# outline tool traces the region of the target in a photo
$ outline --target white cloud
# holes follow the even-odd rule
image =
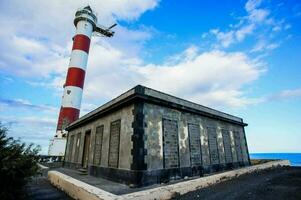
[[[116,30],[116,35],[111,39],[106,39],[94,37],[92,41],[87,70],[83,102],[87,105],[94,105],[104,100],[108,100],[135,85],[142,84],[208,105],[235,106],[244,106],[253,100],[244,97],[243,87],[258,78],[264,70],[260,64],[253,61],[246,55],[242,53],[228,53],[220,51],[199,52],[198,48],[193,45],[176,55],[167,58],[166,62],[160,64],[144,63],[140,56],[145,41],[151,39],[155,30],[147,27],[141,27],[137,30],[131,30],[125,27],[119,26]],[[46,77],[47,83],[30,81],[32,85],[56,88],[59,95],[62,89],[67,69],[71,46],[71,39],[73,27],[72,21],[75,9],[84,5],[83,1],[64,1],[64,4],[59,1],[43,2],[33,0],[25,2],[11,1],[1,1],[2,8],[8,8],[2,13],[3,17],[15,15],[8,29],[13,30],[13,34],[5,34],[9,31],[2,33],[7,37],[11,35],[15,39],[13,44],[7,43],[3,45],[10,48],[7,55],[13,55],[12,58],[3,57],[4,65],[0,65],[4,69],[14,74],[22,76],[39,76]],[[120,4],[113,1],[102,2],[98,1],[91,2],[91,7],[97,11],[100,21],[111,23],[116,19],[135,20],[145,11],[154,8],[157,4],[156,0],[142,1],[124,1]],[[217,29],[211,31],[220,40],[223,47],[227,47],[236,42],[244,40],[245,37],[253,32],[255,25],[251,23],[241,22],[234,30],[223,32]],[[250,13],[257,9],[260,3],[255,1],[245,6]],[[17,67],[13,69],[9,68],[13,63]],[[17,9],[7,9],[14,5]],[[24,28],[29,26],[32,28],[25,31]]]
[[[271,50],[275,49],[279,47],[279,44],[275,43],[270,43],[272,44],[268,44],[266,47],[266,49]]]
[[[1,118],[1,121],[14,123],[15,124],[23,124],[21,125],[31,124],[31,126],[37,126],[42,127],[53,128],[56,124],[57,120],[52,118],[44,117],[43,118],[39,117],[35,117],[29,116],[20,118],[12,117],[9,116],[5,118]],[[39,129],[38,127],[37,129]]]
[[[1,30],[0,35],[1,39],[0,44],[0,69],[7,73],[22,76],[47,76],[51,74],[59,75],[64,73],[67,66],[71,48],[72,36],[75,30],[73,23],[74,13],[76,9],[85,6],[89,3],[98,14],[98,21],[104,25],[110,25],[117,20],[124,20],[128,21],[135,20],[143,13],[148,10],[155,8],[159,0],[148,0],[142,1],[138,0],[124,1],[114,1],[108,0],[96,1],[70,0],[62,1],[58,0],[48,1],[29,0],[27,1],[9,0],[0,1],[0,6],[1,10],[0,15],[0,26],[6,28]],[[146,27],[138,30],[130,30],[124,27],[120,26],[116,28],[118,32],[111,42],[120,48],[126,49],[129,55],[134,55],[138,53],[144,40],[151,38],[151,30]],[[131,48],[125,48],[126,46]]]
[[[267,46],[269,46],[263,50],[271,50],[279,47],[274,44],[270,44],[266,43],[272,38],[276,36],[269,34],[265,34],[270,31],[279,32],[282,30],[286,30],[290,28],[290,25],[285,23],[285,19],[277,20],[271,16],[271,10],[262,7],[262,0],[248,0],[245,5],[245,10],[247,14],[244,16],[239,17],[239,21],[235,24],[230,24],[227,30],[212,29],[209,31],[215,38],[217,42],[212,46],[217,49],[230,47],[231,45],[240,43],[244,41],[249,36],[253,36],[259,38],[264,38]],[[254,48],[253,52],[258,52]]]
[[[186,49],[182,52],[178,54],[174,55],[168,57],[165,62],[164,65],[172,65],[176,64],[180,62],[184,62],[188,61],[197,57],[199,53],[199,50],[197,46],[193,45],[190,46],[190,47]]]
[[[58,0],[49,1],[29,0],[25,1],[13,0],[4,0],[0,2],[0,26],[5,28],[1,29],[0,34],[0,67],[1,73],[18,78],[22,78],[29,84],[42,90],[48,87],[55,88],[59,103],[71,51],[72,37],[75,31],[73,21],[75,10],[90,3],[91,7],[98,13],[98,22],[106,27],[119,20],[126,21],[132,21],[136,20],[146,11],[155,8],[159,0],[127,0],[123,1],[101,0],[96,1],[68,0],[64,1]],[[2,99],[0,103],[1,114],[0,119],[3,123],[12,124],[10,136],[19,137],[24,141],[29,142],[34,142],[42,145],[43,149],[42,153],[46,154],[50,137],[54,136],[59,108],[55,108],[45,105],[36,105],[26,101],[18,99],[12,100],[6,99]],[[119,25],[113,29],[116,31],[115,37],[105,40],[94,37],[92,40],[91,50],[95,53],[93,56],[96,60],[94,67],[97,68],[98,59],[105,66],[104,70],[106,74],[112,64],[118,71],[118,65],[123,64],[137,64],[142,63],[137,56],[140,52],[145,41],[150,39],[155,29],[147,27],[140,27],[137,29],[129,29]],[[83,102],[82,109],[82,114],[94,108],[94,104],[89,102]],[[103,51],[105,57],[100,57],[99,51]],[[96,88],[96,93],[103,93],[97,87]],[[118,62],[114,63],[114,58],[118,58]],[[89,59],[93,62],[92,55]],[[11,113],[19,113],[12,116]],[[93,67],[88,66],[91,68],[93,74]],[[97,75],[101,78],[101,73]],[[41,101],[39,97],[34,97]],[[107,52],[107,48],[111,49]],[[93,88],[89,91],[93,92]]]
[[[171,92],[171,93],[182,97],[187,98],[202,104],[212,106],[243,106],[247,104],[247,101],[242,100],[244,95],[242,91],[243,86],[257,79],[264,70],[258,63],[253,63],[244,53],[227,53],[219,51],[212,51],[210,52],[200,53],[194,58],[176,64],[172,66],[157,66],[151,65],[137,69],[145,76],[145,84],[161,90]]]
[[[253,102],[253,100],[246,98],[242,88],[246,85],[257,79],[264,71],[262,64],[254,62],[243,53],[228,53],[220,51],[200,52],[195,46],[185,49],[182,54],[175,55],[175,58],[169,58],[167,62],[158,65],[152,64],[145,64],[135,61],[135,58],[128,59],[124,53],[117,50],[110,46],[105,48],[95,45],[92,49],[87,72],[87,77],[85,85],[83,102],[89,102],[98,99],[104,99],[108,100],[131,88],[137,84],[141,84],[175,95],[209,106],[221,107],[226,106],[243,106]]]
[[[215,35],[217,39],[220,43],[222,47],[227,47],[233,43],[234,43],[235,39],[234,36],[235,32],[234,31],[222,32],[217,29],[211,29],[213,30],[209,31]]]
[[[263,103],[275,101],[283,101],[295,99],[300,99],[301,97],[301,87],[293,89],[288,89],[277,92],[273,94],[268,94],[270,95],[263,96],[259,98],[256,98],[256,103]]]
[[[156,31],[150,27],[142,27],[131,29],[119,25],[115,29],[116,33],[113,38],[107,39],[94,37],[92,40],[85,82],[81,113],[82,115],[139,83],[207,106],[218,108],[236,107],[265,102],[273,97],[251,98],[249,98],[246,89],[251,83],[259,78],[265,71],[265,65],[256,60],[252,60],[247,54],[239,52],[226,52],[222,50],[211,50],[200,52],[198,47],[193,45],[168,58],[163,62],[155,64],[145,63],[140,54],[145,52],[144,43],[151,39]],[[0,26],[5,28],[0,31],[0,52],[0,69],[14,76],[31,77],[27,82],[34,86],[43,88],[48,87],[55,88],[60,102],[62,87],[65,79],[74,31],[73,19],[75,10],[81,6],[85,6],[88,1],[72,0],[61,1],[57,0],[49,1],[29,0],[25,1],[11,0],[1,0],[0,5]],[[19,112],[21,107],[30,110],[21,116],[9,116],[3,115],[0,119],[7,123],[16,123],[12,127],[14,133],[28,141],[43,140],[44,152],[48,149],[48,143],[45,139],[54,136],[57,119],[58,109],[47,105],[38,105],[19,99],[11,101],[0,102],[0,109],[2,113],[10,113]],[[205,33],[201,36],[206,39],[211,35],[215,35],[219,46],[226,48],[234,44],[242,42],[249,36],[258,33],[258,26],[280,27],[278,31],[288,29],[283,22],[278,22],[270,16],[272,12],[267,9],[261,8],[261,1],[251,0],[245,4],[246,16],[239,18],[239,23],[229,26],[228,30],[213,29],[210,33]],[[117,20],[130,21],[137,20],[143,13],[156,7],[159,0],[128,0],[122,1],[108,0],[90,1],[91,6],[98,14],[99,22],[104,25],[110,25]],[[273,96],[281,99],[301,96],[300,89],[284,91]],[[269,50],[277,48],[279,44],[264,42],[253,48],[253,52],[258,52],[262,49]]]
[[[5,35],[2,37],[6,38],[0,42],[2,52],[0,56],[2,63],[0,64],[0,68],[8,73],[21,76],[46,76],[52,73],[62,73],[64,70],[68,60],[66,56],[67,52],[66,50],[58,49],[58,47],[52,44],[44,43],[36,39],[17,36],[13,35]]]
[[[272,30],[276,32],[281,31],[281,26],[277,25],[275,26],[274,26]]]
[[[36,144],[41,146],[42,150],[40,153],[46,155],[48,151],[49,139],[54,135],[56,127],[57,120],[56,118],[44,117],[38,117],[26,116],[20,117],[14,116],[8,115],[10,116],[0,116],[0,120],[3,125],[9,129],[8,134],[9,137],[13,137],[16,139],[20,138],[22,142],[25,142],[29,144],[32,143]]]
[[[247,36],[253,34],[254,30],[255,30],[259,23],[265,20],[269,13],[269,11],[268,10],[260,9],[256,8],[261,5],[261,1],[257,0],[249,0],[245,5],[246,13],[247,11],[247,16],[241,17],[238,23],[234,25],[229,26],[230,30],[225,31],[221,31],[217,29],[213,29],[209,32],[214,35],[218,42],[218,43],[214,45],[217,49],[219,46],[226,48],[233,44],[240,42],[242,42],[246,37]]]
[[[247,19],[252,23],[261,23],[268,19],[266,18],[269,16],[270,12],[268,9],[263,9],[258,7],[261,5],[262,1],[260,0],[248,0],[246,4],[245,3],[245,8],[248,14]]]
[[[34,104],[29,101],[25,99],[8,99],[0,98],[0,109],[3,109],[4,111],[5,107],[16,109],[14,108],[21,109],[29,109],[34,111],[45,112],[49,112],[58,111],[58,109],[54,107],[47,105],[40,105]]]
[[[250,12],[257,8],[260,4],[261,4],[262,0],[248,0],[245,5],[245,7],[246,11]]]
[[[279,47],[279,43],[270,43],[265,40],[261,39],[263,40],[259,40],[251,50],[250,52],[252,53],[257,52],[261,52],[269,50],[273,50]]]
[[[269,14],[269,11],[266,9],[253,9],[255,10],[251,10],[249,13],[249,16],[248,17],[251,22],[257,23],[264,22],[264,20],[266,20]]]
[[[248,24],[250,25],[246,25],[242,27],[238,30],[235,33],[237,41],[239,41],[239,42],[244,40],[246,36],[252,34],[255,28],[255,25],[253,24]]]
[[[297,89],[290,90],[286,90],[282,91],[277,95],[276,96],[280,98],[285,99],[292,98],[301,97],[301,88],[297,88]]]
[[[158,5],[158,0],[126,0],[122,1],[106,0],[63,0],[65,1],[57,0],[48,1],[32,0],[23,1],[15,0],[4,0],[0,3],[2,12],[1,15],[2,23],[8,23],[7,24],[9,29],[4,31],[10,32],[10,30],[17,30],[27,35],[42,37],[55,36],[57,37],[51,39],[61,38],[62,35],[68,35],[72,32],[74,11],[89,4],[98,15],[99,21],[101,24],[108,25],[116,20],[129,20],[127,21],[135,20],[146,11],[154,8]],[[18,23],[18,27],[14,26],[14,27],[9,26],[10,23]],[[9,21],[2,20],[9,16]],[[56,34],[58,33],[70,33],[68,34]],[[41,28],[46,26],[48,28]]]
[[[84,91],[83,103],[92,105],[85,108],[91,108],[101,104],[104,100],[108,100],[138,84],[142,84],[169,93],[183,97],[208,106],[222,107],[225,106],[243,106],[254,101],[246,98],[242,88],[246,85],[257,79],[264,70],[261,64],[253,61],[246,55],[242,53],[228,53],[221,51],[200,52],[196,46],[191,46],[179,54],[169,57],[165,63],[159,64],[148,64],[141,60],[139,56],[129,56],[127,52],[113,46],[101,38],[94,38],[92,42],[89,58]],[[65,78],[65,72],[64,75],[56,76],[49,82],[45,83],[41,82],[32,84],[57,88],[59,95]],[[63,67],[67,70],[67,64]],[[62,62],[60,58],[57,62]]]

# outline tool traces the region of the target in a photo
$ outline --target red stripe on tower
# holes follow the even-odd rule
[[[61,107],[60,111],[59,116],[57,127],[57,130],[61,130],[63,129],[72,122],[79,118],[80,109],[71,108],[67,108]]]
[[[67,74],[67,76],[65,86],[74,86],[79,87],[83,89],[85,76],[85,71],[82,69],[75,67],[69,67]]]
[[[81,34],[79,34],[74,37],[73,46],[72,50],[76,50],[74,49],[85,51],[87,53],[89,53],[90,42],[90,38],[85,35]]]

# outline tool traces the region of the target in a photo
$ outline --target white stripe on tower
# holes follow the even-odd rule
[[[80,20],[77,24],[76,36],[77,35],[85,35],[90,38],[91,38],[91,37],[93,30],[93,26],[90,22],[83,20],[81,22]]]
[[[64,91],[62,105],[63,108],[69,107],[70,108],[74,108],[80,110],[81,100],[82,92],[82,88],[73,86],[66,86],[64,89]]]
[[[73,46],[69,66],[66,79],[66,82],[64,86],[64,91],[62,99],[62,103],[58,121],[57,129],[57,133],[63,131],[65,127],[77,119],[78,119],[80,110],[83,88],[84,84],[85,72],[87,64],[90,43],[90,39],[93,31],[93,27],[96,22],[94,18],[90,15],[86,13],[81,13],[81,18],[75,20],[76,30],[76,34],[73,39]]]
[[[88,54],[85,52],[84,51],[75,49],[75,50],[72,51],[71,57],[69,65],[69,67],[74,67],[76,66],[78,68],[82,68],[80,69],[86,70],[86,65],[83,64],[86,63],[87,63],[88,58]]]

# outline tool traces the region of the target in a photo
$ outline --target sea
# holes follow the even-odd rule
[[[250,153],[250,158],[253,159],[280,159],[289,160],[291,164],[291,166],[296,166],[301,167],[301,153]]]

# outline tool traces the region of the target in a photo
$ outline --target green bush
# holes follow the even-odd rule
[[[8,129],[0,123],[0,200],[11,199],[18,199],[22,197],[26,192],[23,191],[24,187],[33,175],[35,175],[38,169],[37,162],[37,155],[40,150],[40,146],[34,146],[33,144],[27,145],[19,140],[15,140],[15,139],[11,137],[7,137]]]

